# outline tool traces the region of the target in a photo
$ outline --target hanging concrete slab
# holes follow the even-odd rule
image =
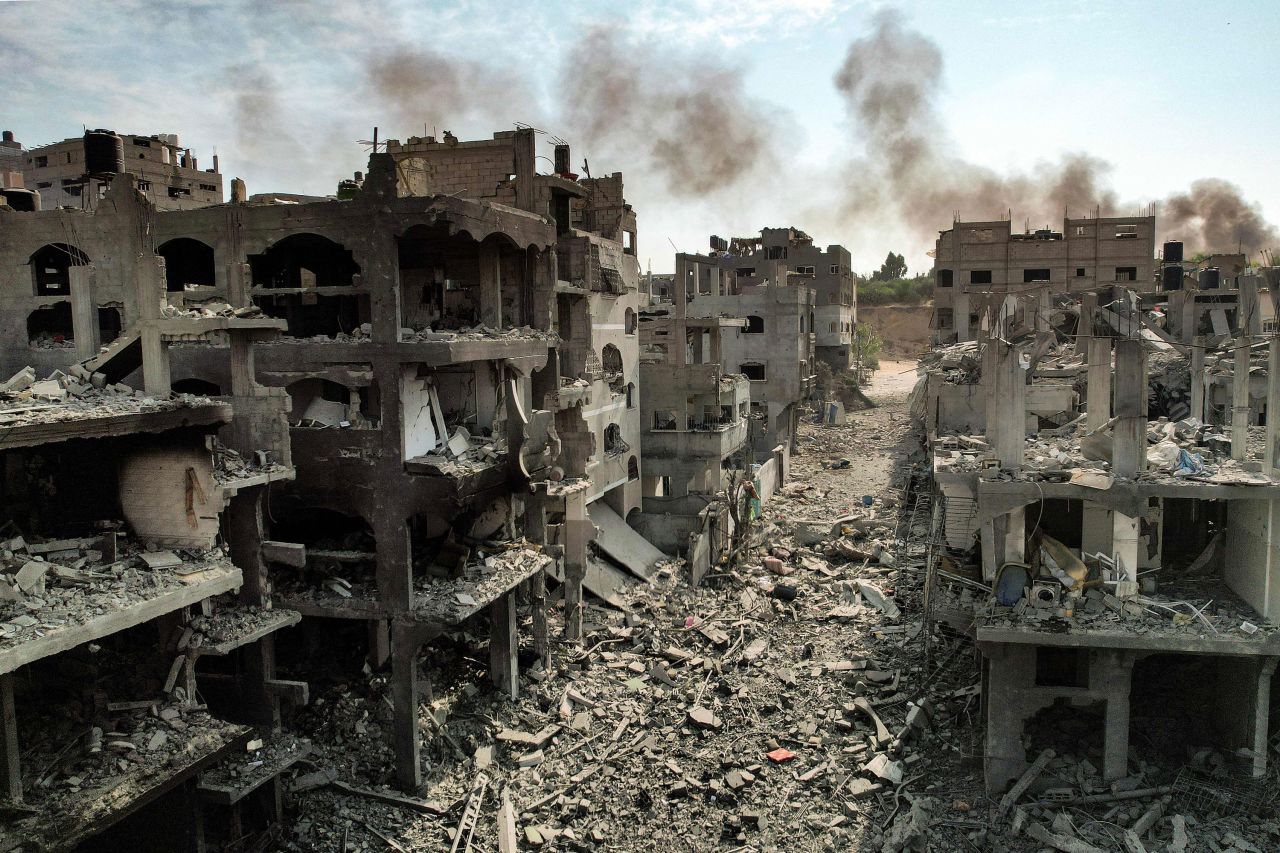
[[[596,597],[619,609],[625,609],[626,605],[618,593],[631,587],[638,586],[641,582],[629,574],[598,558],[589,557],[582,584],[586,590]],[[550,575],[563,584],[564,578],[560,561],[555,561],[547,568]]]
[[[649,581],[655,572],[655,563],[669,558],[632,528],[608,506],[602,500],[588,505],[588,514],[591,521],[598,529],[595,541],[602,551],[642,579]]]

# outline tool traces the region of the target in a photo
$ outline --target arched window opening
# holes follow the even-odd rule
[[[624,315],[624,328],[625,334],[630,335],[636,334],[637,322],[636,312],[632,308],[627,308]]]
[[[211,287],[215,285],[215,262],[214,251],[212,247],[198,240],[183,237],[171,240],[161,245],[156,251],[165,261],[166,288],[168,292],[182,292],[189,286],[207,286]]]
[[[635,393],[635,383],[627,383],[625,392],[626,394],[626,405],[627,409],[634,409],[636,404]]]
[[[637,481],[640,477],[638,459],[635,455],[631,455],[628,461],[628,481]]]
[[[764,318],[754,315],[747,316],[747,324],[743,331],[744,333],[753,334],[763,333],[765,330]]]
[[[177,394],[186,394],[212,397],[221,396],[221,389],[219,385],[208,380],[192,377],[173,382],[171,386],[172,391]]]
[[[601,363],[605,379],[614,393],[622,393],[624,389],[623,362],[620,350],[614,344],[607,344],[603,349],[601,355]]]
[[[629,451],[631,447],[623,440],[620,426],[616,423],[607,425],[604,435],[604,447],[606,455],[613,457],[620,455]]]
[[[267,315],[288,321],[287,333],[294,337],[357,335],[370,317],[367,294],[354,292],[359,283],[360,266],[354,261],[351,251],[330,239],[314,234],[295,234],[278,241],[261,254],[249,256],[255,302]]]
[[[67,244],[57,243],[43,246],[34,253],[29,260],[33,272],[35,295],[40,296],[67,296],[70,292],[70,267],[81,266],[89,264],[89,258],[80,249]]]

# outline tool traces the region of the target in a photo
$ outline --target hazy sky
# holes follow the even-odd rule
[[[1123,214],[1187,190],[1197,178],[1223,178],[1266,217],[1280,219],[1273,46],[1280,42],[1280,5],[1273,2],[929,2],[885,4],[823,0],[741,0],[737,2],[291,2],[0,1],[0,124],[29,146],[77,135],[85,125],[135,133],[176,132],[206,165],[216,147],[225,176],[243,176],[252,192],[271,190],[326,194],[368,157],[358,140],[423,134],[424,126],[475,139],[524,121],[572,143],[575,167],[588,157],[593,175],[622,170],[640,222],[640,257],[658,272],[672,269],[672,247],[701,252],[709,234],[744,235],[765,226],[794,225],[854,251],[855,269],[872,270],[890,249],[905,252],[913,269],[928,265],[924,252],[953,216],[994,219],[1010,208],[1017,226],[1044,224],[1095,192]],[[1055,179],[1077,180],[1067,164],[1086,162],[1087,188],[1040,196],[1027,187]],[[900,154],[924,145],[926,157],[903,164]],[[835,77],[848,62],[845,87]]]

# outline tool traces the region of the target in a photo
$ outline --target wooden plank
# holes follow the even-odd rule
[[[307,550],[304,544],[269,540],[263,540],[261,544],[261,553],[265,560],[297,568],[303,568],[306,564]]]
[[[12,672],[29,663],[67,650],[102,637],[110,635],[238,587],[243,583],[242,570],[229,566],[219,566],[182,579],[185,586],[125,609],[105,614],[86,623],[49,629],[44,636],[21,642],[0,652],[0,674]]]

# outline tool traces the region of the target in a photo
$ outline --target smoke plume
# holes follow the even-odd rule
[[[1221,179],[1207,178],[1194,181],[1187,192],[1169,195],[1161,207],[1159,224],[1170,238],[1183,240],[1192,250],[1236,251],[1237,246],[1248,252],[1262,248],[1271,248],[1280,243],[1280,235],[1275,227],[1264,219],[1257,205],[1244,200],[1237,186]]]
[[[843,97],[856,140],[867,153],[848,164],[848,192],[841,211],[850,219],[896,214],[920,239],[927,239],[953,215],[972,219],[1026,218],[1034,224],[1057,222],[1062,216],[1107,215],[1136,212],[1139,203],[1121,204],[1109,181],[1110,163],[1082,152],[1065,155],[1057,162],[1042,162],[1029,173],[1004,174],[947,154],[953,146],[935,108],[943,71],[942,52],[930,38],[905,27],[900,13],[890,10],[876,14],[871,33],[852,42],[834,82]],[[1237,246],[1256,249],[1276,240],[1276,230],[1264,220],[1257,206],[1244,201],[1238,188],[1219,179],[1194,181],[1189,192],[1171,195],[1159,211],[1158,226],[1170,236],[1180,236],[1192,251]]]
[[[562,118],[584,150],[619,161],[632,158],[641,151],[647,167],[661,176],[670,194],[680,198],[708,194],[739,183],[773,161],[774,126],[767,117],[774,110],[746,96],[742,70],[709,64],[683,62],[656,47],[624,45],[610,30],[595,28],[587,31],[569,52],[561,71],[558,95],[564,105]]]
[[[445,130],[449,123],[469,118],[482,119],[506,128],[517,120],[527,120],[527,116],[507,112],[524,108],[532,99],[520,79],[477,61],[449,57],[432,50],[402,45],[369,57],[364,68],[368,90],[373,99],[395,122],[395,126],[411,135]]]

